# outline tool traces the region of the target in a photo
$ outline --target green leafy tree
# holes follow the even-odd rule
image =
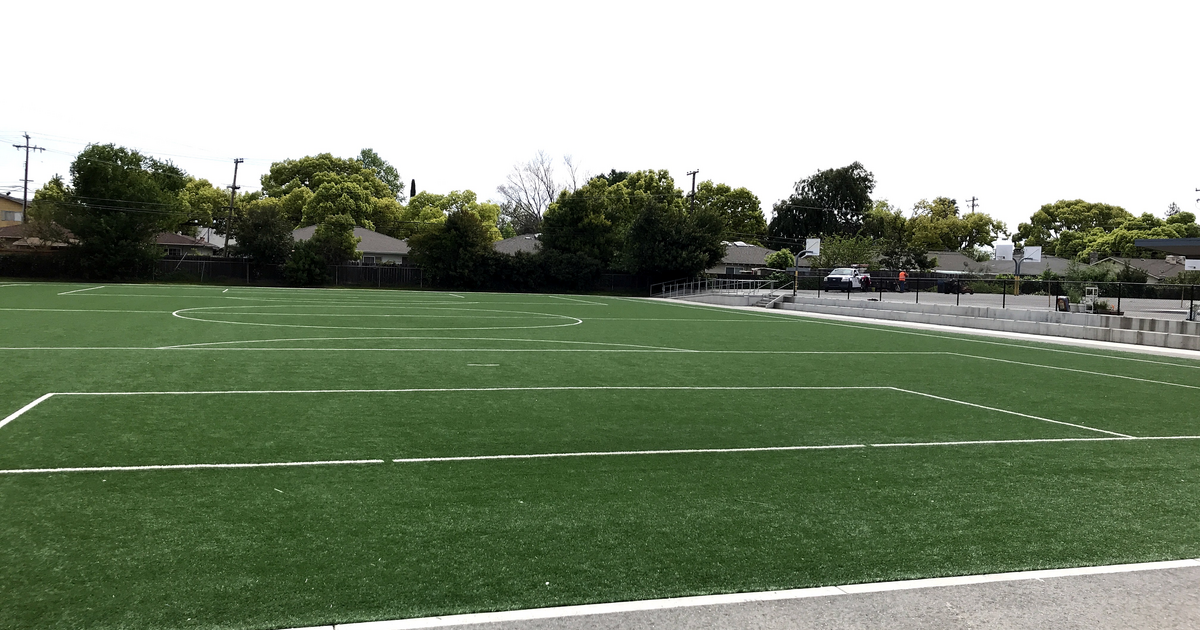
[[[914,241],[910,221],[900,209],[894,207],[885,200],[877,200],[864,217],[864,228],[860,234],[875,241],[877,262],[880,267],[888,269],[928,269],[936,266],[935,260],[929,259],[927,249]]]
[[[1161,257],[1163,253],[1136,247],[1135,241],[1139,239],[1200,237],[1200,225],[1196,225],[1194,213],[1176,212],[1164,220],[1148,213],[1136,216],[1117,206],[1076,200],[1070,201],[1063,200],[1052,204],[1043,205],[1031,218],[1030,223],[1021,223],[1014,239],[1029,245],[1042,245],[1048,253],[1073,260],[1086,261],[1094,254],[1098,257]]]
[[[403,202],[406,198],[404,181],[396,168],[381,157],[373,149],[365,148],[361,150],[358,160],[373,172],[377,179],[383,183],[390,190],[397,201]]]
[[[493,224],[483,223],[478,214],[463,208],[456,208],[441,222],[411,237],[409,241],[413,261],[420,266],[435,284],[448,286],[474,288],[487,282],[490,258],[495,254],[491,247]]]
[[[770,268],[777,269],[786,269],[794,265],[795,261],[795,254],[789,249],[786,248],[769,254],[765,258],[765,265]]]
[[[158,233],[175,230],[187,219],[179,194],[187,184],[187,174],[169,162],[160,161],[129,149],[110,144],[88,146],[73,160],[70,170],[72,186],[57,184],[62,200],[49,201],[49,189],[39,213],[49,214],[46,219],[72,233],[77,240],[73,252],[83,275],[96,278],[145,277],[152,273],[154,263],[163,253],[154,241]]]
[[[875,178],[861,163],[856,162],[841,168],[824,170],[796,183],[793,194],[787,199],[777,202],[773,208],[774,216],[769,226],[769,236],[781,239],[796,240],[819,236],[856,234],[862,228],[864,216],[871,206],[870,195],[875,186]]]
[[[446,221],[450,215],[460,211],[475,215],[486,228],[489,238],[492,242],[503,238],[498,225],[502,209],[498,204],[487,202],[478,202],[476,194],[470,190],[451,192],[444,195],[422,192],[413,197],[402,211],[396,232],[398,238],[408,238]]]
[[[1014,239],[1029,245],[1041,246],[1047,251],[1058,255],[1057,250],[1058,240],[1065,232],[1086,233],[1096,229],[1103,231],[1112,231],[1134,216],[1119,206],[1100,203],[1092,203],[1077,199],[1078,200],[1061,200],[1051,204],[1046,204],[1033,214],[1029,222],[1019,224]]]
[[[713,211],[722,217],[724,224],[722,239],[729,241],[743,241],[759,245],[767,233],[767,224],[762,212],[759,199],[745,187],[734,189],[725,184],[714,184],[710,179],[699,184],[696,191],[695,200],[697,208]]]
[[[266,264],[279,264],[286,261],[295,244],[292,233],[292,225],[283,212],[279,199],[266,198],[249,203],[237,230],[236,253],[241,256],[248,256],[256,262]]]
[[[863,236],[844,236],[834,235],[822,238],[820,255],[809,258],[812,267],[821,269],[839,267],[857,264],[872,264],[876,249],[876,244],[871,238]]]
[[[596,177],[577,190],[571,192],[563,191],[546,212],[543,218],[541,240],[544,249],[581,255],[598,262],[602,268],[610,268],[615,262],[624,246],[625,235],[632,221],[628,188],[621,182],[612,185],[605,177]]]
[[[263,193],[267,197],[281,199],[284,215],[296,226],[320,224],[328,217],[341,214],[349,215],[357,225],[393,236],[404,236],[397,233],[403,224],[403,208],[397,199],[399,194],[378,178],[376,171],[357,158],[341,159],[326,153],[294,160],[286,160],[272,164],[270,171],[262,177]]]
[[[984,213],[974,212],[961,216],[956,200],[938,196],[932,202],[923,199],[914,205],[913,214],[906,227],[910,231],[913,244],[925,250],[972,251],[981,246],[991,246],[1006,230],[1005,224]]]
[[[352,234],[356,223],[351,216],[345,214],[329,216],[320,224],[316,228],[313,236],[310,240],[328,264],[334,265],[361,259],[361,254],[357,249],[357,245],[362,240]]]
[[[214,186],[206,179],[188,178],[184,187],[179,193],[184,215],[184,221],[179,228],[179,232],[193,236],[198,235],[200,227],[207,227],[214,224],[214,220],[219,218],[222,228],[219,232],[225,235],[224,226],[227,214],[227,209],[230,199],[229,193]]]

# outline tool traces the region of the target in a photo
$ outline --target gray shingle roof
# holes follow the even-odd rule
[[[396,239],[361,227],[355,226],[353,232],[354,236],[361,239],[357,249],[365,255],[407,255],[410,251],[406,240]],[[313,225],[293,230],[293,240],[302,241],[311,239],[317,226]]]
[[[536,235],[519,235],[513,237],[494,242],[493,245],[494,250],[500,253],[513,255],[519,252],[533,253],[540,248],[540,241]]]

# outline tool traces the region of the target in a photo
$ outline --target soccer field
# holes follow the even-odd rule
[[[1034,569],[1200,557],[1200,362],[653,300],[588,296],[153,285],[97,285],[0,282],[2,387],[0,395],[0,628],[279,628],[432,615]]]

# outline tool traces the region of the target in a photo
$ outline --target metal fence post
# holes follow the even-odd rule
[[[1189,307],[1187,320],[1194,321],[1195,308],[1194,307],[1194,301],[1195,285],[1190,285],[1189,292]]]
[[[920,293],[919,280],[915,278],[913,280],[915,300],[915,303],[919,304],[919,295]],[[906,291],[907,289],[907,279],[905,283],[906,285]]]
[[[1007,282],[1006,280],[1002,280],[1002,309],[1006,308]]]
[[[1118,301],[1116,311],[1120,314],[1121,310],[1122,290],[1123,284],[1122,282],[1118,282]]]

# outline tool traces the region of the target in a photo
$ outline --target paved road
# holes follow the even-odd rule
[[[1200,567],[1183,568],[930,588],[801,599],[609,614],[555,619],[458,626],[470,630],[597,630],[640,628],[667,630],[702,628],[732,628],[762,630],[861,629],[931,630],[977,628],[1016,630],[1200,629]]]

